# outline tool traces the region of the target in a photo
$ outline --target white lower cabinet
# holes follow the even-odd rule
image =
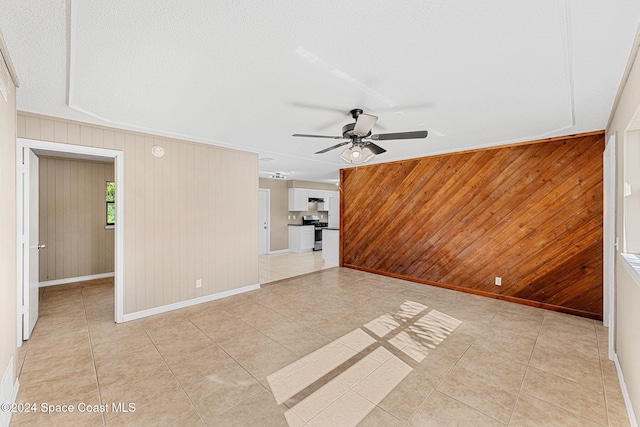
[[[313,225],[305,226],[294,226],[290,225],[288,228],[289,234],[289,251],[299,253],[313,251],[315,242],[315,228]]]

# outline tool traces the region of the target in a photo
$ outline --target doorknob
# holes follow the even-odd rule
[[[46,248],[46,245],[44,244],[38,244],[36,248],[39,250],[42,249]]]

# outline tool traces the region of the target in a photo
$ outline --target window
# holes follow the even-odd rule
[[[106,225],[109,226],[115,225],[115,181],[107,181],[106,184]]]

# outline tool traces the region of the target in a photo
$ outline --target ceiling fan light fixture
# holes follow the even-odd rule
[[[364,163],[368,161],[374,157],[374,153],[370,149],[366,147],[362,148],[357,146],[354,146],[345,150],[344,150],[340,157],[342,159],[346,162],[352,164],[360,164]]]

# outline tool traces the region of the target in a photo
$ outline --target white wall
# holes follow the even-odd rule
[[[9,70],[11,66],[7,66],[6,61],[10,64],[9,56],[0,32],[0,83],[3,88],[3,95],[0,95],[0,183],[2,183],[3,215],[2,227],[0,227],[0,379],[6,373],[6,382],[0,384],[0,397],[10,399],[16,375],[17,340],[16,333],[17,329],[16,296],[17,283],[16,234],[16,103],[16,87]],[[6,420],[8,415],[4,412],[0,412],[0,424]],[[13,369],[9,367],[13,360]],[[0,404],[6,401],[0,399]]]
[[[616,256],[615,289],[615,353],[621,369],[620,373],[626,384],[627,401],[632,407],[633,411],[636,415],[640,414],[640,281],[630,274],[624,265],[625,261],[617,251]],[[625,151],[624,147],[628,137],[627,131],[636,113],[640,107],[640,59],[637,55],[640,39],[640,32],[633,45],[628,78],[621,83],[621,89],[606,131],[606,141],[610,140],[610,136],[615,135],[617,140],[616,201],[616,237],[620,243],[619,251],[626,247],[624,222],[623,195],[624,169],[632,160]]]

